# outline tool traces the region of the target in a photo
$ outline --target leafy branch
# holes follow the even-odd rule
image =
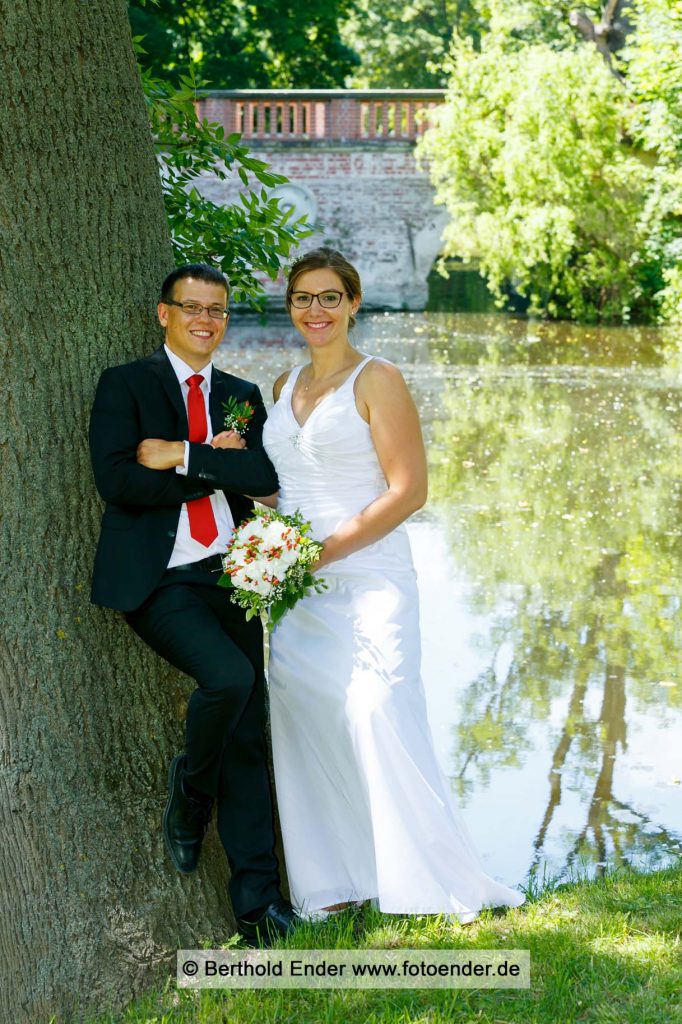
[[[261,310],[264,303],[263,276],[276,280],[282,263],[295,245],[312,233],[302,218],[292,221],[291,210],[283,211],[269,190],[288,181],[285,176],[272,171],[267,163],[254,157],[240,141],[240,133],[226,135],[223,126],[197,117],[196,106],[202,85],[192,73],[182,76],[178,87],[156,77],[149,71],[140,69],[141,76],[153,138],[160,167],[164,200],[169,223],[174,254],[177,263],[204,261],[216,266],[228,275],[234,299]],[[237,173],[246,191],[240,193],[240,203],[218,204],[201,193],[200,183],[203,176],[227,182]],[[142,52],[141,38],[133,40],[138,52]]]

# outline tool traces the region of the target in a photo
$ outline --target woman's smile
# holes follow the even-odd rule
[[[315,330],[322,329],[326,327],[330,326],[332,321],[326,320],[324,321],[305,321],[306,325],[310,328]]]

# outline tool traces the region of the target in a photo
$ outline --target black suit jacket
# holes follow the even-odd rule
[[[256,409],[245,434],[246,450],[214,449],[205,444],[190,443],[187,477],[171,470],[151,470],[136,463],[136,447],[145,437],[177,441],[188,439],[188,422],[180,385],[162,346],[147,358],[106,370],[100,378],[90,420],[90,451],[97,489],[106,503],[93,573],[92,602],[125,611],[137,609],[157,586],[167,566],[174,545],[182,503],[221,489],[225,493],[237,525],[254,509],[244,492],[258,497],[270,494],[279,487],[275,472],[262,446],[262,430],[267,414],[257,385],[213,368],[210,395],[210,415],[214,434],[225,428],[222,404],[231,395],[239,401],[249,401]]]

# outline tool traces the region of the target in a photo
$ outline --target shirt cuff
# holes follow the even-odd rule
[[[189,442],[184,440],[184,456],[183,465],[175,467],[177,473],[181,475],[187,475],[188,471],[189,449]]]

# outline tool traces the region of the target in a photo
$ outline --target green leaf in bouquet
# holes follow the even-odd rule
[[[270,607],[268,620],[266,625],[269,632],[276,626],[283,617],[289,607],[288,603],[284,600],[274,602]]]

